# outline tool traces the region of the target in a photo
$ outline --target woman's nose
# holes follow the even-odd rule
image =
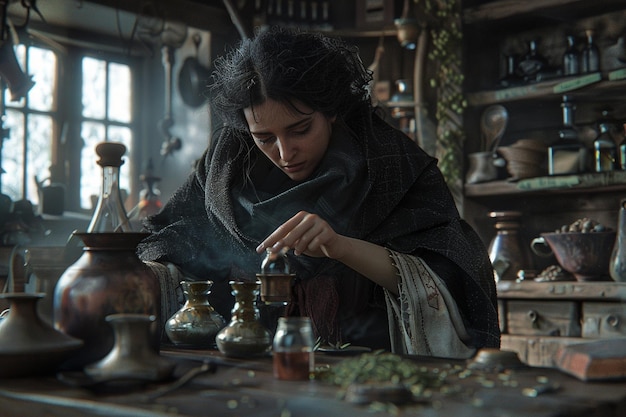
[[[278,147],[279,153],[281,160],[288,162],[292,159],[295,154],[295,148],[291,142],[291,141],[283,139],[278,139]]]

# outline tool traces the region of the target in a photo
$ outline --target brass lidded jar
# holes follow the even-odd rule
[[[259,320],[260,314],[257,304],[257,300],[260,290],[260,281],[230,281],[232,293],[235,297],[235,302],[230,323],[219,332],[216,337],[216,343],[220,352],[226,356],[233,357],[250,357],[264,355],[269,352],[272,342],[272,336],[269,330],[263,326]]]

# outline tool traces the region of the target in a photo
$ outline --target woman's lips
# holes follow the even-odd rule
[[[290,165],[283,166],[283,170],[284,170],[287,172],[291,173],[299,171],[305,166],[305,163],[303,161],[302,163],[292,164],[288,164]]]

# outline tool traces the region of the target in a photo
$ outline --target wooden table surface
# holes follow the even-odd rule
[[[0,379],[0,416],[5,417],[151,416],[205,416],[306,417],[395,415],[400,416],[523,416],[583,416],[626,417],[626,381],[598,382],[584,382],[553,369],[527,367],[519,369],[493,371],[467,370],[467,362],[433,358],[410,358],[430,371],[447,373],[444,387],[405,405],[393,406],[386,404],[355,405],[342,398],[340,388],[318,380],[296,382],[273,379],[271,357],[241,360],[227,359],[217,351],[167,349],[160,353],[176,362],[174,378],[178,378],[207,361],[211,369],[194,377],[185,384],[176,388],[176,379],[161,383],[119,390],[108,390],[81,387],[59,381],[55,375],[7,379]],[[347,357],[316,353],[316,366],[335,366]],[[537,396],[528,395],[531,388],[540,388]],[[541,389],[546,387],[554,388],[542,394]]]

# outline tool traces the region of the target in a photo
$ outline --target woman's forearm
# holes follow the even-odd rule
[[[385,288],[394,294],[398,294],[398,272],[392,261],[386,248],[366,241],[343,236],[347,249],[342,257],[336,259],[381,286]]]

